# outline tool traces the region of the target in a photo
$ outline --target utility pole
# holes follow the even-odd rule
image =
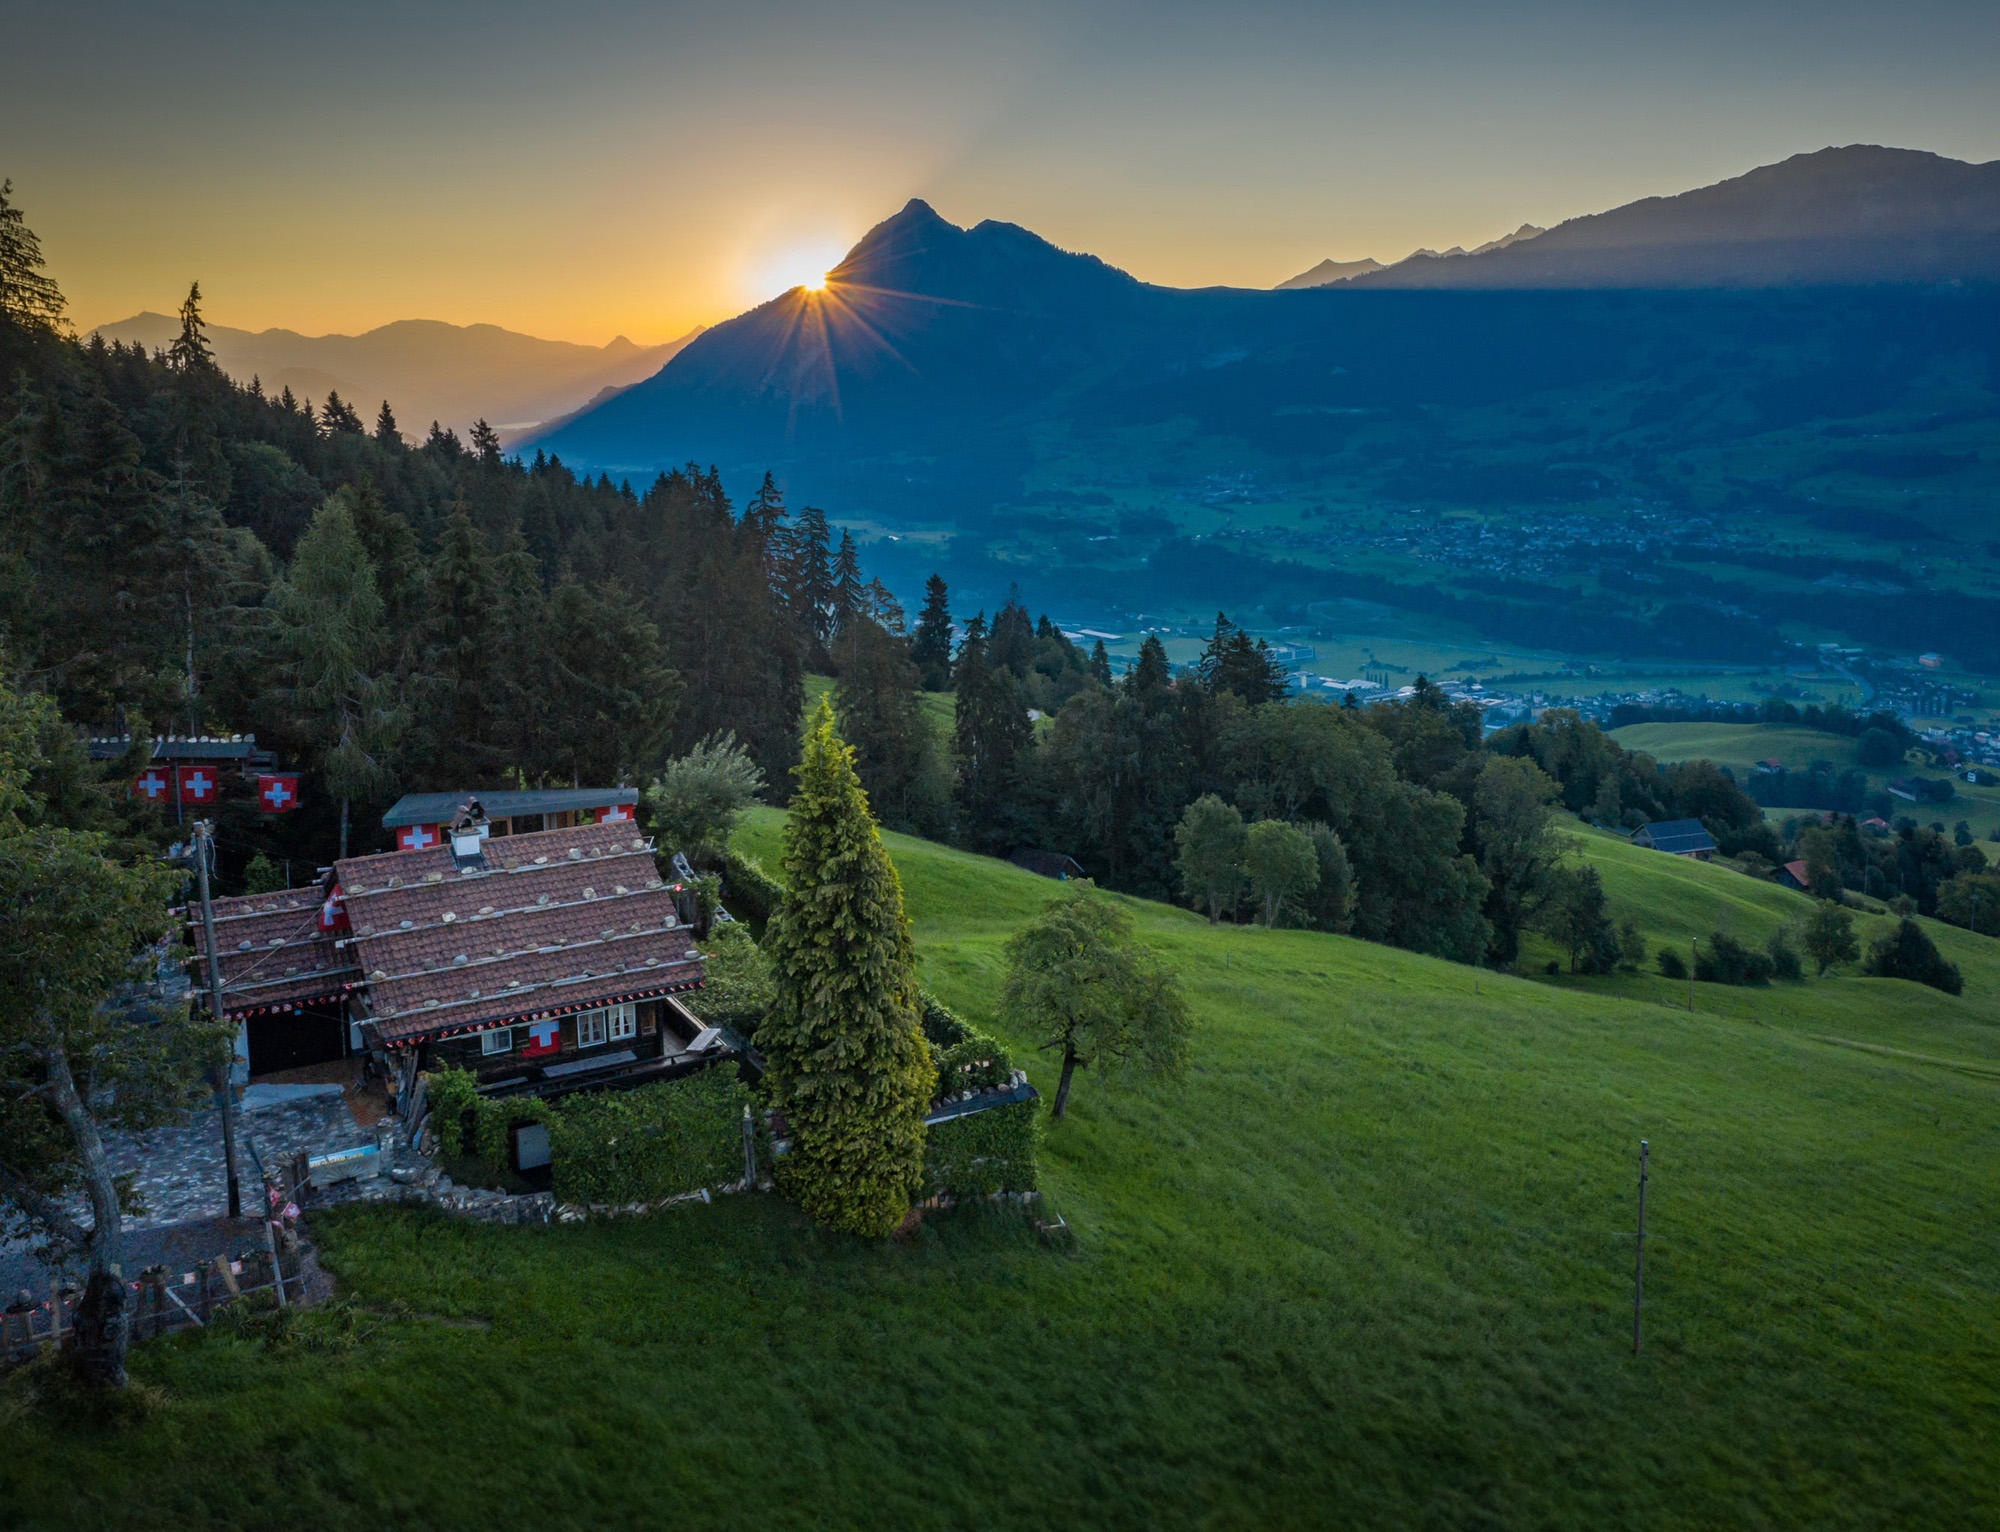
[[[210,866],[213,849],[212,824],[204,819],[194,824],[194,849],[206,953],[205,966],[211,1012],[219,1023],[226,1018],[210,887]],[[222,1124],[227,1177],[228,1216],[233,1220],[242,1217],[241,1190],[236,1142],[235,1103],[230,1089],[234,1042],[230,1044],[230,1064],[222,1066],[217,1083],[217,1102]]]
[[[1690,941],[1694,959],[1689,968],[1688,987],[1688,1008],[1692,1014],[1695,1009],[1695,971],[1698,964],[1699,937],[1693,937]]]
[[[1643,1267],[1649,1148],[1647,1140],[1642,1140],[1640,1147],[1640,1164],[1634,1294],[1633,1327],[1633,1353],[1639,1354],[1641,1347],[1641,1318],[1643,1287]]]

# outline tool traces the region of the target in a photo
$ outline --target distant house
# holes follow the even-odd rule
[[[1012,864],[1038,875],[1062,881],[1086,879],[1089,875],[1076,860],[1065,854],[1044,850],[1022,849],[1013,853],[1009,859]]]
[[[1775,774],[1783,772],[1785,768],[1782,761],[1774,757],[1768,757],[1755,762],[1754,771],[1761,774]]]
[[[1886,834],[1890,831],[1891,827],[1887,821],[1878,816],[1871,816],[1861,821],[1861,828],[1876,834]]]
[[[1807,864],[1802,860],[1793,860],[1782,865],[1779,870],[1778,881],[1787,887],[1804,891],[1810,889],[1811,881]]]
[[[1887,783],[1887,790],[1892,796],[1911,802],[1917,801],[1919,794],[1918,786],[1912,778],[1894,778]]]
[[[1671,854],[1707,861],[1717,853],[1718,847],[1701,822],[1695,818],[1651,823],[1634,832],[1632,839],[1635,844]]]

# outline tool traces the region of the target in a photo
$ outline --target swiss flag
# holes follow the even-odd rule
[[[158,767],[152,767],[134,780],[131,791],[133,796],[155,804],[163,804],[169,800],[172,781],[168,770]]]
[[[598,809],[597,814],[597,823],[614,823],[631,822],[635,819],[634,804],[618,804]]]
[[[298,774],[260,775],[258,779],[258,798],[260,811],[268,813],[280,813],[295,810],[298,805]]]
[[[204,765],[175,767],[180,802],[191,804],[207,804],[215,801],[218,790],[217,774],[213,767]]]
[[[522,1047],[522,1055],[527,1058],[561,1052],[560,1022],[553,1020],[544,1020],[528,1023],[529,1041]]]
[[[320,931],[329,932],[347,928],[349,924],[341,889],[336,883],[321,906],[318,921]]]
[[[397,844],[399,850],[421,850],[436,846],[440,841],[440,825],[406,825],[398,830]]]

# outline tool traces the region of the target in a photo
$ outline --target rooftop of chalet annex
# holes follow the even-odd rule
[[[212,903],[224,1002],[230,1015],[250,1014],[336,995],[361,978],[353,952],[339,949],[333,935],[320,927],[322,896],[318,882],[301,888],[215,899]],[[189,911],[196,958],[207,957],[207,935],[201,920]]]
[[[696,987],[702,982],[701,959],[655,864],[652,843],[629,824],[597,824],[483,841],[477,858],[461,858],[447,845],[342,860],[334,867],[350,925],[349,950],[357,956],[366,1011],[382,1041],[391,1044]]]

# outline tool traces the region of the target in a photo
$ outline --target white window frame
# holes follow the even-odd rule
[[[514,1050],[513,1027],[498,1027],[481,1032],[482,1057],[508,1053]]]
[[[615,1042],[636,1038],[638,1029],[635,1002],[625,1002],[608,1008],[610,1040]]]
[[[607,1014],[604,1009],[576,1013],[575,1019],[576,1047],[581,1048],[598,1046],[607,1042]]]

